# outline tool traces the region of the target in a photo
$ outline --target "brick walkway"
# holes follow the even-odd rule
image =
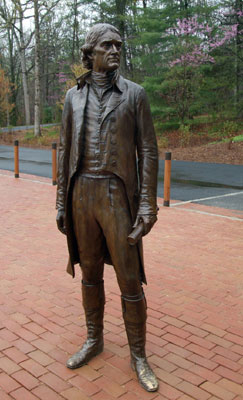
[[[160,207],[159,220],[151,233],[144,241],[146,269],[149,284],[145,289],[148,303],[147,346],[148,357],[160,381],[159,393],[150,394],[141,389],[129,365],[129,353],[121,315],[120,298],[113,269],[107,265],[105,275],[106,296],[105,333],[105,351],[86,366],[72,372],[65,367],[66,358],[78,349],[85,336],[85,326],[80,297],[80,272],[74,280],[65,273],[67,255],[65,239],[56,229],[54,204],[56,188],[50,185],[50,180],[28,176],[18,180],[6,171],[0,171],[1,226],[0,333],[0,399],[32,400],[36,399],[47,400],[114,400],[154,399],[189,400],[243,399],[243,259],[242,240],[243,234],[242,213],[189,204],[167,208]]]

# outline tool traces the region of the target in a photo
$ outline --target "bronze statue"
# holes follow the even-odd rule
[[[80,367],[103,350],[103,322],[105,298],[103,279],[104,263],[113,264],[121,294],[121,299],[124,321],[131,353],[131,366],[136,371],[140,384],[148,391],[157,391],[158,382],[146,359],[145,348],[146,322],[146,303],[142,286],[146,281],[143,264],[142,239],[135,245],[129,244],[128,237],[134,227],[142,226],[143,236],[148,233],[157,219],[157,206],[156,201],[158,158],[157,145],[149,106],[144,89],[137,84],[123,78],[118,72],[122,42],[120,33],[114,26],[107,24],[95,24],[89,32],[82,50],[83,54],[83,65],[91,71],[78,78],[78,85],[67,92],[63,113],[59,152],[57,200],[57,224],[60,231],[66,235],[70,257],[67,270],[74,277],[74,264],[79,263],[82,271],[82,296],[87,328],[87,339],[82,348],[67,361],[67,367],[72,369]]]

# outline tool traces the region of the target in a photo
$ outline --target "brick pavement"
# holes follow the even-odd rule
[[[167,208],[160,207],[159,219],[152,232],[144,240],[146,271],[149,284],[145,289],[148,302],[147,347],[148,357],[160,381],[159,393],[146,393],[138,384],[129,366],[129,352],[121,316],[120,297],[112,267],[107,266],[105,272],[106,302],[105,327],[105,351],[87,365],[77,370],[68,370],[65,366],[66,358],[79,347],[85,336],[85,325],[80,298],[80,274],[77,268],[77,276],[74,280],[65,273],[67,254],[65,239],[56,229],[54,204],[56,188],[50,185],[49,179],[21,175],[24,179],[14,179],[11,173],[0,171],[1,224],[0,285],[0,399],[33,400],[115,400],[158,399],[181,400],[238,400],[243,398],[243,261],[242,240],[243,234],[242,213],[190,204]]]

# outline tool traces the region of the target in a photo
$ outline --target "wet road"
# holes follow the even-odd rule
[[[243,165],[235,165],[219,164],[203,163],[179,161],[172,161],[171,199],[181,201],[191,201],[197,203],[238,210],[243,210]],[[52,155],[51,150],[44,150],[24,148],[20,147],[19,151],[20,167],[20,173],[27,173],[39,176],[51,177],[52,171],[51,165]],[[13,146],[0,146],[0,169],[4,169],[14,171],[13,150]],[[164,160],[160,160],[159,167],[158,196],[163,197]]]

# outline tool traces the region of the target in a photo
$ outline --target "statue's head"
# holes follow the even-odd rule
[[[100,23],[93,26],[88,33],[86,37],[85,42],[81,49],[83,53],[82,61],[85,68],[100,72],[112,71],[118,68],[120,63],[120,57],[122,41],[120,34],[117,28],[112,25],[105,23]]]

